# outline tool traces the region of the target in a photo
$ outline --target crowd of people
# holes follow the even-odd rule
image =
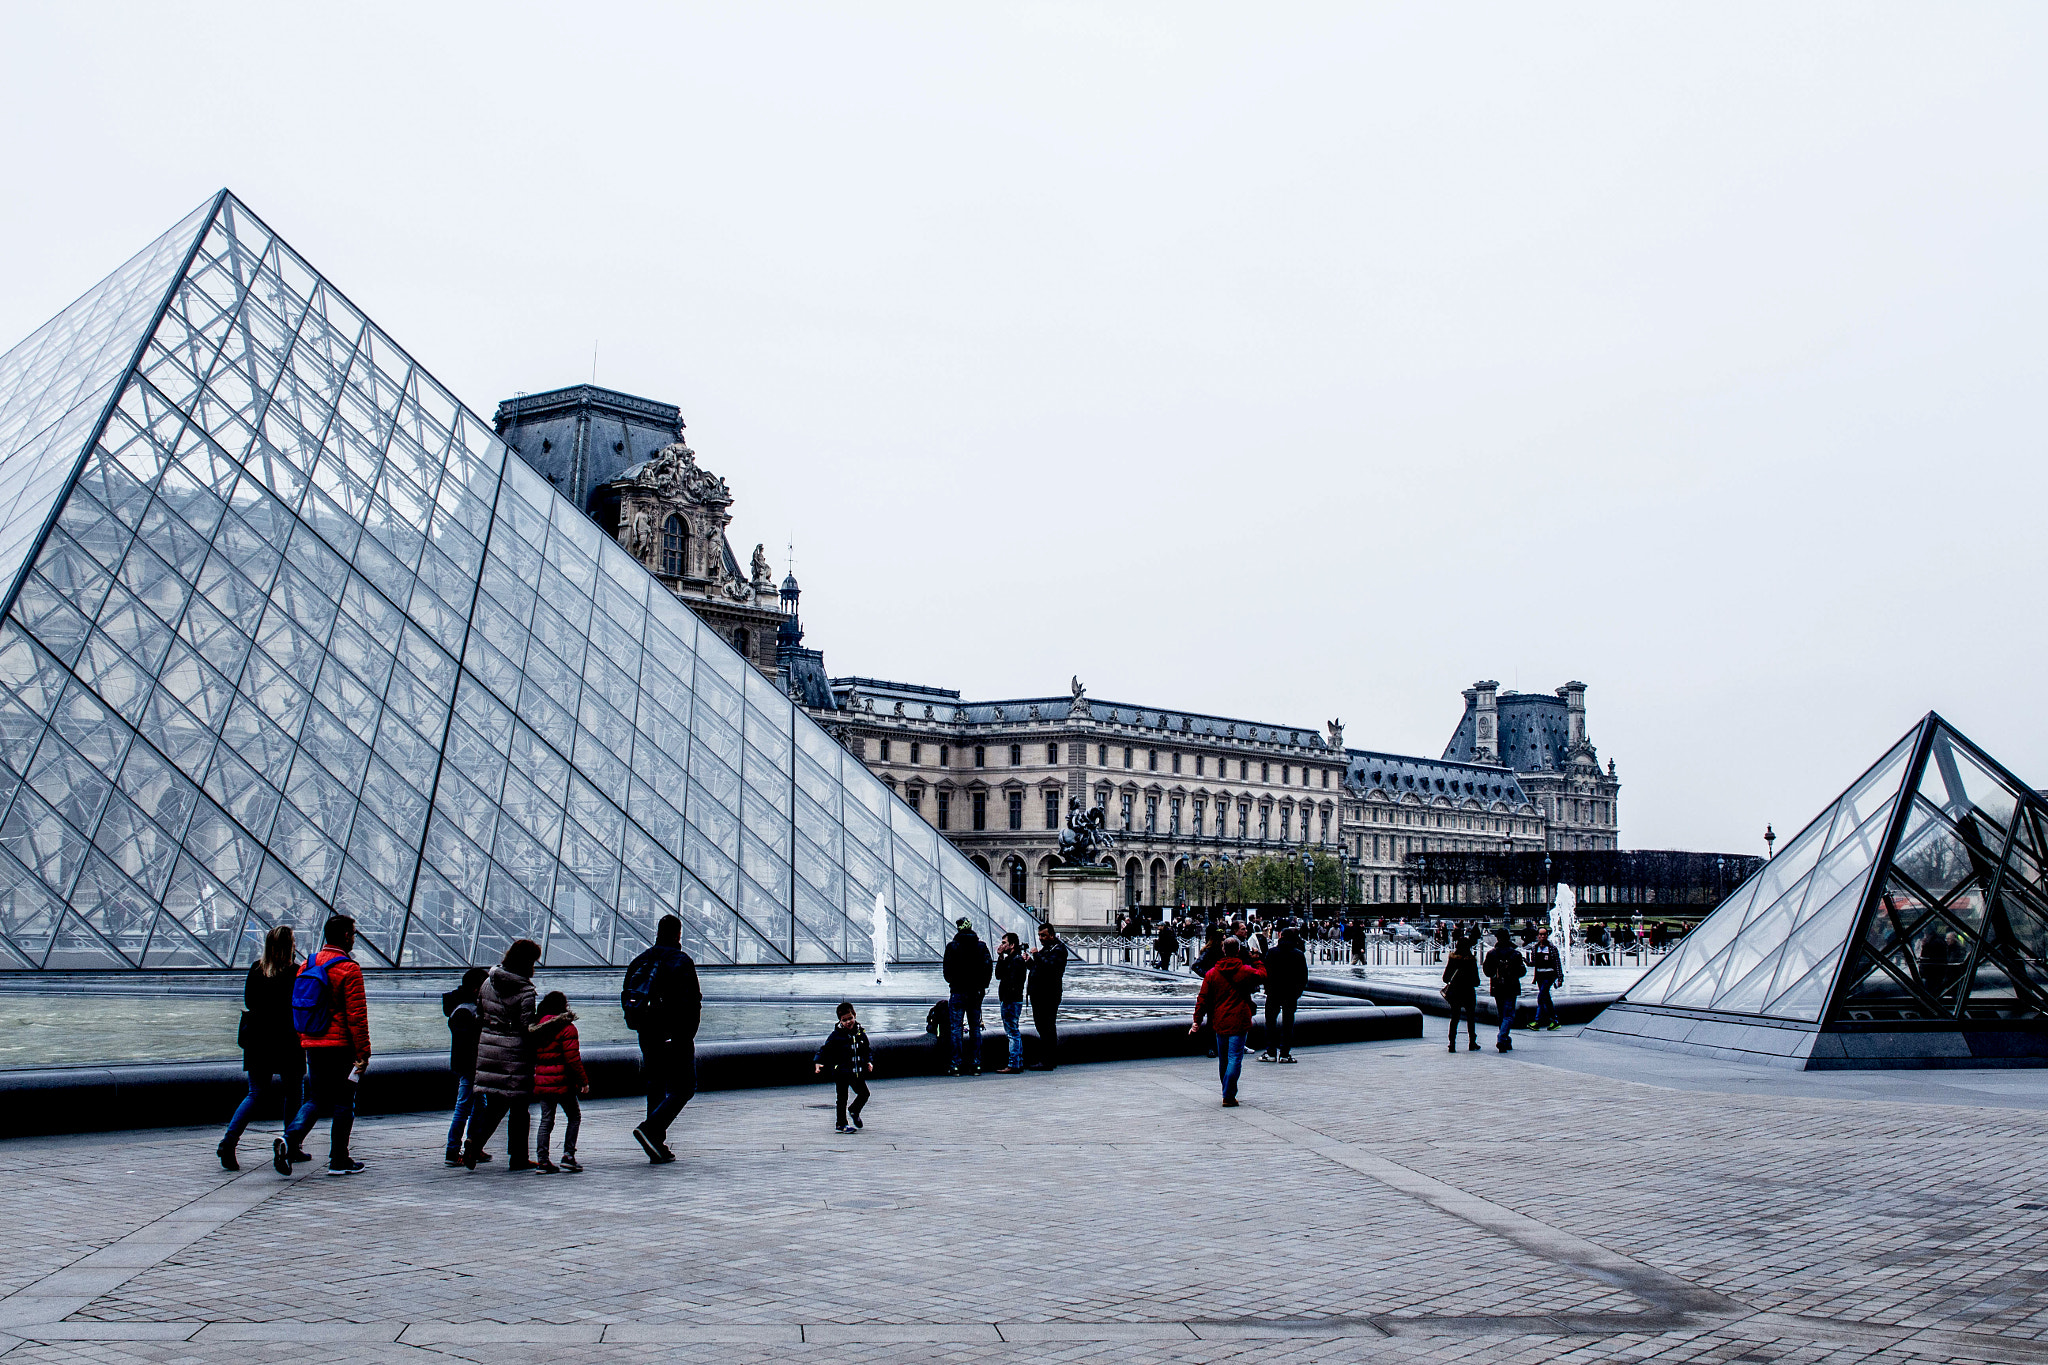
[[[487,1146],[502,1125],[507,1130],[507,1170],[579,1173],[580,1099],[591,1094],[574,1013],[562,991],[539,992],[532,981],[543,950],[531,939],[517,939],[494,968],[471,968],[441,1002],[448,1022],[455,1103],[445,1150],[445,1163],[471,1170],[494,1159]],[[322,946],[302,962],[290,927],[273,927],[246,978],[239,1038],[248,1087],[216,1149],[222,1168],[239,1171],[238,1144],[258,1106],[271,1096],[283,1096],[288,1114],[283,1131],[272,1143],[272,1165],[282,1175],[313,1159],[303,1145],[320,1118],[329,1120],[328,1176],[348,1176],[365,1168],[349,1149],[358,1092],[373,1054],[361,967],[354,961],[355,921],[339,914],[325,922]],[[668,1164],[677,1159],[665,1141],[670,1127],[696,1091],[695,1043],[703,999],[694,963],[681,946],[682,921],[672,914],[658,921],[655,944],[627,966],[620,1005],[638,1041],[647,1093],[646,1117],[631,1133],[652,1164]],[[557,1119],[562,1123],[559,1164],[551,1156]],[[542,1105],[538,1134],[530,1132],[533,1102]],[[851,1006],[842,1006],[842,1024],[853,1016]]]
[[[1384,917],[1342,916],[1333,918],[1285,919],[1278,921],[1294,927],[1304,943],[1345,944],[1351,964],[1366,961],[1368,939],[1434,943],[1445,953],[1461,938],[1477,939],[1487,931],[1481,923],[1431,917],[1418,923]],[[1688,925],[1658,921],[1592,921],[1580,921],[1579,932],[1589,965],[1615,965],[1623,953],[1644,950],[1659,952],[1686,933]],[[1156,968],[1168,971],[1183,947],[1202,940],[1206,931],[1204,919],[1182,913],[1161,919],[1154,927],[1135,912],[1119,921],[1118,933],[1125,938],[1150,939]],[[1519,945],[1533,944],[1541,921],[1525,918],[1511,930]],[[1239,922],[1256,926],[1262,923],[1259,910],[1249,908]],[[1275,922],[1270,916],[1263,922],[1269,927]]]
[[[469,1170],[494,1159],[488,1145],[502,1126],[507,1134],[507,1170],[579,1173],[580,1100],[591,1093],[573,1009],[563,991],[540,992],[533,981],[543,950],[531,939],[518,939],[494,968],[472,967],[442,999],[456,1090],[444,1161]],[[301,961],[290,927],[274,927],[246,977],[240,1034],[247,1089],[216,1149],[224,1169],[239,1170],[238,1143],[264,1100],[282,1096],[288,1117],[272,1148],[272,1165],[281,1175],[312,1159],[303,1144],[321,1118],[329,1121],[328,1175],[347,1176],[364,1168],[349,1150],[357,1092],[373,1057],[362,969],[354,959],[355,922],[338,914],[325,923],[322,946]],[[932,1029],[948,1052],[948,1075],[973,1076],[982,1070],[982,1009],[992,983],[1007,1044],[1003,1075],[1058,1067],[1058,1014],[1071,952],[1050,925],[1038,926],[1036,946],[1026,950],[1016,932],[1003,934],[993,954],[963,917],[942,957],[948,1000],[933,1009]],[[1292,1064],[1296,1012],[1310,974],[1302,926],[1248,918],[1208,928],[1192,969],[1201,979],[1189,1032],[1208,1035],[1226,1107],[1234,1107],[1259,993],[1264,993],[1265,1063]],[[681,946],[681,919],[670,914],[658,922],[655,945],[628,965],[620,998],[626,1024],[637,1036],[647,1115],[630,1134],[653,1165],[675,1161],[666,1136],[696,1089],[695,1043],[704,1000],[694,963]],[[1532,1029],[1559,1027],[1551,990],[1563,979],[1564,963],[1545,926],[1530,925],[1526,955],[1509,928],[1495,929],[1493,947],[1479,957],[1477,926],[1449,926],[1442,992],[1451,1012],[1449,1051],[1456,1052],[1460,1018],[1477,1051],[1476,999],[1482,976],[1501,1013],[1497,1049],[1509,1052],[1522,980],[1533,973],[1539,998]],[[813,1056],[814,1073],[836,1085],[835,1128],[843,1134],[861,1132],[875,1055],[852,1003],[842,1001],[832,1030]],[[1163,969],[1179,951],[1181,926],[1166,923],[1155,945]],[[1038,1037],[1038,1058],[1026,1067],[1022,1021],[1027,1002]],[[535,1101],[542,1107],[537,1135],[530,1120]],[[560,1161],[552,1143],[561,1121]]]
[[[449,1030],[454,1106],[446,1141],[445,1164],[472,1170],[495,1159],[489,1142],[504,1127],[510,1172],[579,1173],[580,1100],[592,1093],[574,1013],[564,992],[540,992],[532,981],[543,951],[532,939],[511,943],[495,968],[471,967],[441,1001]],[[373,1057],[362,970],[354,959],[355,923],[340,914],[326,921],[323,946],[301,961],[291,927],[272,928],[245,981],[240,1035],[247,1089],[216,1149],[222,1168],[239,1171],[238,1145],[259,1105],[282,1096],[287,1114],[283,1132],[272,1144],[272,1164],[281,1175],[313,1159],[303,1145],[320,1118],[329,1120],[328,1175],[347,1176],[365,1169],[349,1148],[358,1090]],[[1056,1070],[1059,1010],[1070,951],[1049,925],[1039,928],[1037,948],[1026,951],[1015,933],[1006,933],[993,957],[964,917],[945,955],[952,1075],[980,1072],[981,1007],[991,981],[996,983],[1010,1075],[1025,1069],[1021,1019],[1028,1000],[1040,1041],[1034,1070]],[[630,1134],[653,1165],[676,1161],[666,1136],[697,1087],[695,1048],[703,997],[694,962],[681,947],[682,920],[672,914],[658,921],[655,945],[628,965],[619,999],[626,1023],[638,1039],[647,1115]],[[875,1055],[852,1002],[838,1004],[835,1026],[813,1056],[813,1074],[833,1080],[837,1088],[836,1131],[861,1132]],[[561,1121],[560,1160],[554,1160],[553,1138]],[[542,1107],[538,1132],[532,1132],[532,1105]]]

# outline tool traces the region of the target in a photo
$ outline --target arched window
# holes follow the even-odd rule
[[[665,575],[681,577],[685,572],[687,539],[687,532],[680,516],[671,514],[663,525],[661,566]]]

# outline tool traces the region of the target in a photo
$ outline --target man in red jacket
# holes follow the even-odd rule
[[[1197,999],[1190,1034],[1197,1034],[1206,1022],[1215,1032],[1224,1107],[1238,1107],[1237,1088],[1253,1016],[1252,992],[1265,981],[1265,969],[1257,963],[1244,961],[1242,941],[1234,936],[1225,940],[1221,957],[1204,977]]]
[[[372,1055],[361,969],[350,955],[355,939],[355,922],[351,917],[335,915],[324,925],[325,946],[306,962],[294,987],[294,1014],[299,1015],[309,996],[318,1001],[307,1013],[315,1022],[324,1014],[325,1028],[315,1033],[301,1027],[299,1034],[309,1070],[304,1104],[273,1147],[273,1166],[281,1174],[290,1175],[292,1160],[309,1160],[300,1147],[319,1116],[331,1114],[329,1176],[346,1176],[362,1170],[364,1165],[349,1155],[349,1138],[353,1121],[356,1089]],[[317,988],[319,977],[325,976],[325,989]]]

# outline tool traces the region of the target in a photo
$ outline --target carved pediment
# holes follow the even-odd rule
[[[733,498],[724,479],[698,466],[693,451],[680,440],[664,447],[649,459],[622,472],[615,483],[669,501],[679,500],[719,508],[731,505]]]

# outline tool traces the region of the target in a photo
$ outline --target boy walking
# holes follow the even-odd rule
[[[836,1133],[854,1133],[862,1128],[861,1114],[871,1095],[865,1079],[874,1069],[868,1037],[858,1023],[855,1007],[848,1001],[837,1005],[837,1025],[814,1055],[814,1074],[831,1074],[836,1086]],[[849,1090],[855,1096],[849,1109]]]

